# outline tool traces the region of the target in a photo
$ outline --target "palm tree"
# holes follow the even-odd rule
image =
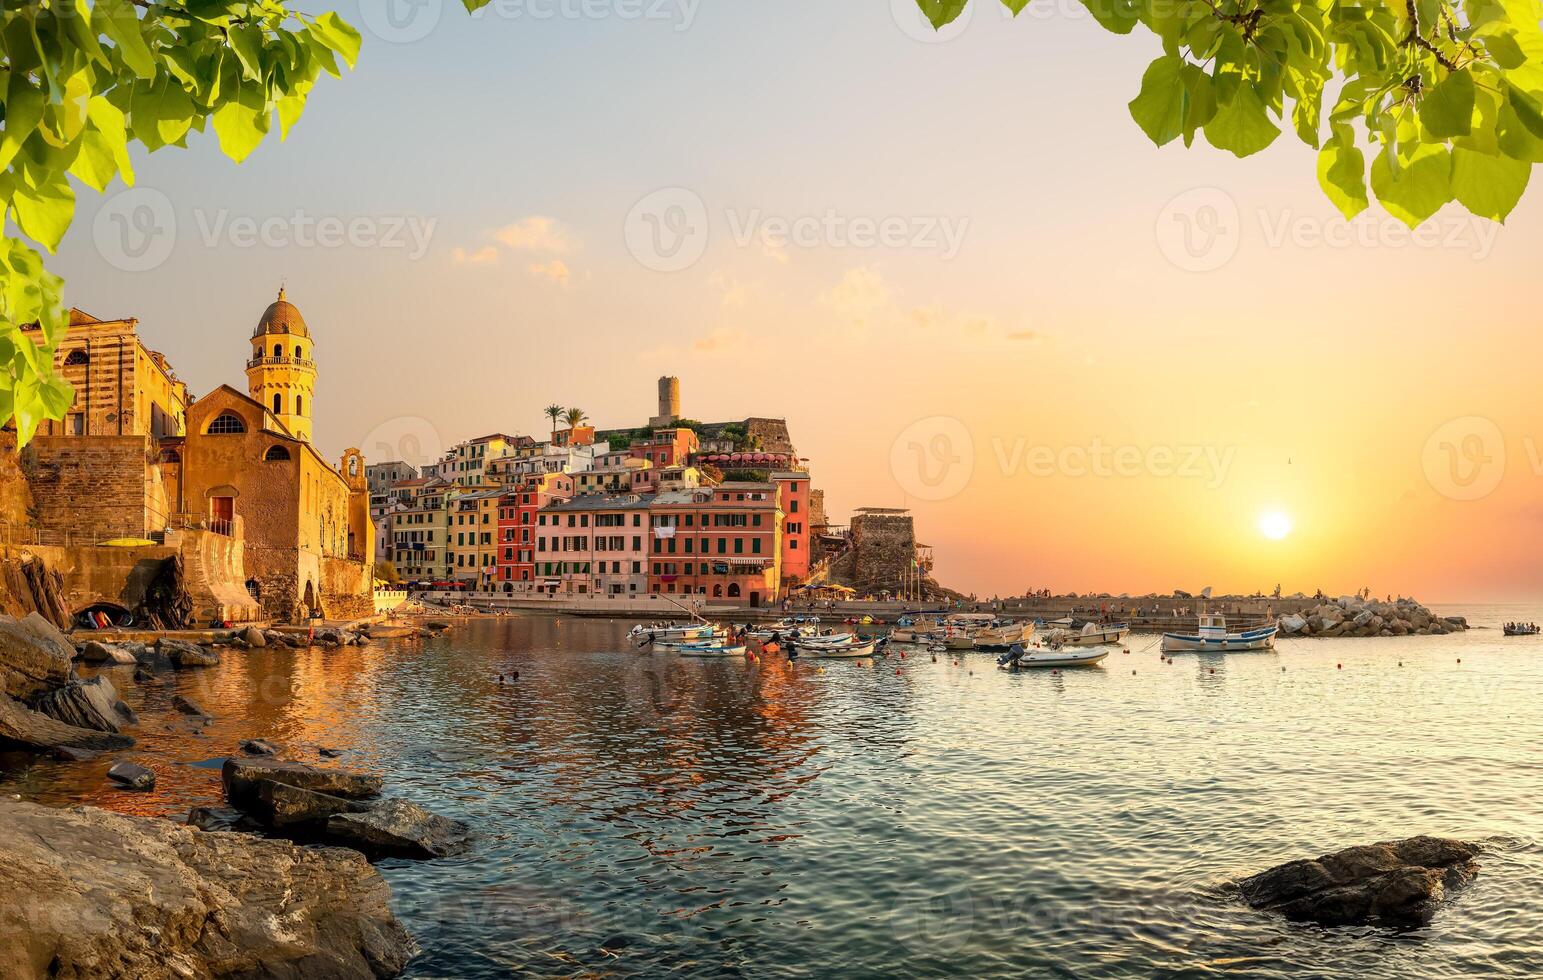
[[[573,407],[567,409],[564,415],[564,420],[571,430],[583,425],[587,422],[587,414],[581,409]]]
[[[553,432],[556,431],[558,424],[564,413],[565,409],[561,405],[553,404],[544,409],[544,413],[550,418]]]

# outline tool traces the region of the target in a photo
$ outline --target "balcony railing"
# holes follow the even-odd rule
[[[315,369],[315,362],[308,358],[289,356],[276,356],[262,355],[249,358],[246,367],[251,368],[263,366],[290,365]]]

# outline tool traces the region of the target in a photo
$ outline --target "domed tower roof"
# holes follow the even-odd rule
[[[281,286],[276,301],[268,306],[254,331],[253,337],[276,334],[309,337],[309,330],[299,310],[285,299],[285,291]]]

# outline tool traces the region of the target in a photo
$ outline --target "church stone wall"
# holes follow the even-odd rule
[[[29,477],[37,525],[49,536],[68,535],[72,543],[91,543],[116,537],[139,536],[166,526],[166,504],[156,468],[147,461],[148,439],[140,435],[94,436],[36,437],[23,452],[22,465]]]

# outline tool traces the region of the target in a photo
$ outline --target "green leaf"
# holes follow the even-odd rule
[[[1451,73],[1424,95],[1419,111],[1420,119],[1429,135],[1441,140],[1467,135],[1471,130],[1475,99],[1475,85],[1471,73],[1465,69]]]
[[[55,251],[73,217],[75,199],[73,190],[63,172],[43,170],[39,172],[29,167],[23,169],[22,180],[18,181],[12,193],[10,204],[17,224],[24,234],[41,244],[51,252]]]
[[[1183,117],[1183,139],[1186,147],[1192,146],[1196,131],[1208,123],[1215,116],[1217,105],[1212,77],[1197,66],[1186,64],[1184,68],[1185,98]]]
[[[469,13],[474,13],[492,1],[490,0],[462,0],[464,6]]]
[[[9,72],[6,89],[4,129],[0,139],[0,170],[8,167],[26,140],[37,127],[41,119],[46,99],[44,93],[30,82],[22,72]]]
[[[317,18],[310,27],[311,34],[324,45],[341,56],[351,69],[355,66],[361,43],[360,32],[340,19],[335,12],[328,12]],[[954,0],[962,10],[965,0]]]
[[[93,20],[99,15],[102,19],[102,28],[115,45],[125,64],[141,79],[152,79],[156,73],[154,60],[142,33],[142,26],[135,7],[129,0],[97,0]]]
[[[1353,134],[1348,127],[1337,127],[1334,136],[1326,142],[1318,155],[1317,170],[1320,186],[1346,220],[1352,219],[1369,205],[1365,181],[1365,161],[1361,151],[1354,143]]]
[[[1016,17],[1028,4],[1029,0],[1002,0],[1002,2],[1011,12]]]
[[[1396,171],[1389,158],[1393,151],[1386,146],[1373,162],[1370,173],[1372,188],[1380,202],[1389,212],[1412,228],[1418,225],[1435,213],[1452,198],[1451,175],[1451,156],[1445,147],[1427,144],[1418,147]]]
[[[194,105],[185,90],[168,74],[163,74],[152,83],[139,82],[135,85],[130,114],[134,136],[152,150],[177,142],[185,136],[194,119]]]
[[[1536,139],[1543,139],[1543,113],[1534,99],[1515,85],[1507,83],[1505,87],[1507,95],[1507,103],[1514,112],[1516,117]]]
[[[1459,147],[1453,150],[1451,184],[1454,197],[1474,214],[1503,223],[1519,201],[1529,181],[1532,164],[1500,155],[1490,155]]]
[[[1501,151],[1512,158],[1535,163],[1543,161],[1543,141],[1536,138],[1522,122],[1509,101],[1500,105],[1497,124],[1497,142]]]
[[[1231,102],[1218,107],[1215,116],[1204,127],[1205,138],[1213,147],[1228,151],[1241,158],[1265,149],[1279,136],[1280,130],[1271,120],[1259,95],[1252,85],[1244,84],[1239,87]]]
[[[1131,116],[1154,143],[1161,146],[1178,137],[1183,130],[1183,114],[1185,97],[1184,60],[1178,56],[1164,55],[1153,61],[1143,75],[1140,93],[1128,104]]]
[[[276,105],[281,127],[280,133],[281,139],[286,139],[290,130],[301,117],[307,101],[306,96],[302,94],[285,96],[277,100]]]
[[[237,97],[225,103],[213,114],[212,121],[222,152],[239,164],[260,144],[270,127],[270,113],[261,90],[255,83],[244,82]]]
[[[1117,34],[1129,34],[1139,21],[1138,0],[1081,0],[1082,4],[1092,15],[1097,22],[1107,30]]]
[[[230,46],[248,79],[259,82],[263,80],[262,52],[263,48],[263,35],[261,29],[248,25],[239,25],[229,29]]]

